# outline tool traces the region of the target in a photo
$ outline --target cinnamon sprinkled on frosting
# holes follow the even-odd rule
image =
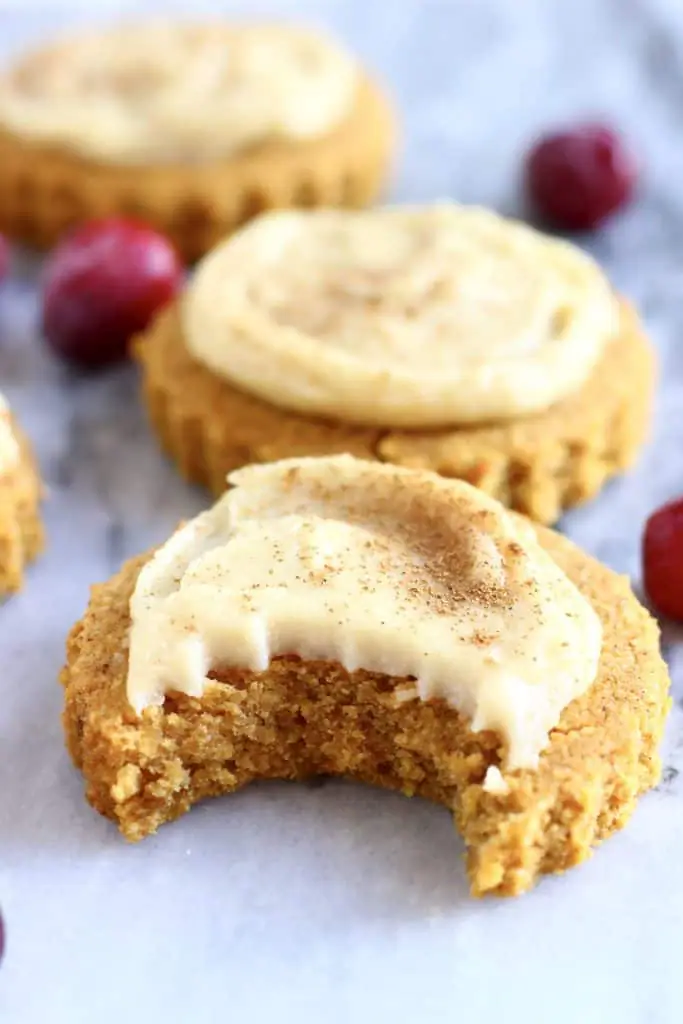
[[[275,406],[354,423],[404,428],[425,428],[510,419],[541,411],[579,388],[590,375],[618,323],[617,302],[607,280],[592,259],[576,247],[485,210],[445,203],[419,207],[392,207],[367,211],[280,211],[260,217],[206,256],[189,286],[183,304],[184,337],[189,351],[213,372]]]
[[[242,469],[229,477],[233,487],[213,508],[179,530],[142,570],[131,603],[131,639],[127,697],[136,711],[162,702],[169,689],[200,697],[217,665],[236,665],[256,671],[265,671],[271,658],[286,654],[340,662],[349,671],[360,668],[396,677],[396,702],[410,698],[411,677],[419,699],[442,698],[471,719],[473,730],[494,729],[501,735],[507,768],[534,764],[565,704],[588,688],[595,674],[601,643],[601,626],[591,607],[537,542],[530,528],[491,499],[458,480],[342,457],[294,460]]]

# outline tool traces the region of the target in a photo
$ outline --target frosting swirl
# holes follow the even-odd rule
[[[291,26],[260,24],[241,25],[152,22],[83,33],[29,54],[0,78],[0,125],[37,141],[66,146],[88,156],[115,162],[197,161],[229,155],[270,139],[304,139],[325,134],[340,122],[352,106],[358,75],[352,58],[317,33]]]
[[[514,418],[543,410],[578,388],[586,380],[617,324],[617,302],[596,263],[577,248],[481,209],[446,204],[420,207],[396,207],[364,212],[292,211],[265,214],[204,258],[185,297],[183,309],[186,343],[191,352],[210,369],[246,391],[282,408],[361,424],[409,428],[427,428]]]

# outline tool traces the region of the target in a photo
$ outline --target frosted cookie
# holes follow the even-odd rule
[[[98,811],[116,821],[125,838],[138,841],[207,796],[230,792],[252,780],[336,774],[435,799],[449,807],[464,838],[472,893],[516,894],[529,888],[542,873],[561,871],[586,859],[595,844],[626,823],[638,796],[660,778],[658,747],[668,706],[668,677],[659,652],[657,626],[633,595],[627,581],[594,561],[563,537],[529,522],[462,481],[341,456],[246,467],[230,476],[231,487],[213,508],[182,527],[157,551],[132,560],[111,581],[94,588],[87,613],[70,634],[64,676],[66,741],[85,777],[87,798]]]
[[[197,258],[231,230],[260,211],[284,206],[361,206],[371,201],[379,191],[390,161],[394,137],[393,114],[380,90],[350,55],[328,39],[305,28],[269,24],[150,22],[84,32],[30,53],[7,69],[0,79],[0,229],[17,240],[40,247],[51,247],[68,228],[89,218],[120,214],[140,218],[168,235],[188,261]]]
[[[24,568],[43,548],[43,529],[39,514],[39,505],[42,489],[38,473],[30,447],[14,420],[3,397],[0,394],[0,598],[20,588],[23,582]]]
[[[466,479],[506,504],[544,523],[554,522],[564,509],[595,495],[607,478],[631,465],[647,433],[655,376],[654,354],[632,311],[617,299],[597,264],[578,248],[482,209],[445,204],[358,212],[283,212],[262,216],[204,258],[182,298],[153,324],[136,346],[151,420],[162,442],[187,477],[221,492],[227,471],[247,462],[344,452]]]

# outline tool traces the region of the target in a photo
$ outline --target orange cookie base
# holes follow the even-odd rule
[[[395,129],[393,115],[386,99],[374,83],[365,78],[361,83],[354,108],[344,122],[327,136],[308,141],[266,143],[224,160],[203,164],[141,166],[100,163],[60,148],[31,142],[0,128],[0,231],[20,242],[43,249],[52,247],[69,228],[93,217],[124,215],[142,219],[170,237],[187,262],[194,261],[234,229],[258,213],[280,207],[334,206],[363,207],[377,196],[385,179],[394,147]]]
[[[25,566],[39,554],[44,544],[44,535],[39,513],[39,505],[42,494],[42,487],[34,459],[27,442],[14,424],[14,431],[20,446],[20,457],[17,464],[0,474],[0,596],[16,591],[22,587]]]
[[[216,494],[224,492],[226,473],[243,464],[304,455],[347,453],[413,468],[431,469],[445,476],[465,479],[505,504],[543,523],[553,523],[564,510],[594,496],[609,478],[630,466],[647,436],[656,376],[654,353],[631,310],[624,305],[621,329],[581,391],[542,413],[507,423],[427,431],[382,430],[312,419],[282,410],[240,391],[196,361],[185,346],[177,309],[168,309],[136,344],[136,357],[142,367],[145,399],[153,426],[162,443],[187,479],[206,485]]]
[[[660,772],[658,749],[669,704],[667,670],[659,654],[658,627],[634,597],[626,581],[587,556],[565,539],[539,526],[540,541],[592,603],[604,626],[604,643],[598,677],[588,692],[566,708],[536,771],[508,773],[509,792],[503,796],[485,792],[482,785],[488,765],[499,765],[499,741],[493,732],[472,733],[463,717],[441,702],[399,702],[393,694],[410,681],[362,671],[348,673],[338,664],[279,657],[263,674],[233,669],[212,673],[213,682],[200,700],[171,694],[161,708],[148,708],[139,719],[126,702],[129,598],[147,555],[131,561],[109,582],[94,588],[88,611],[71,633],[62,679],[65,689],[64,721],[70,753],[85,777],[87,799],[99,812],[114,820],[128,840],[139,840],[205,797],[231,792],[253,779],[299,779],[320,774],[336,774],[440,801],[452,810],[467,847],[467,867],[473,894],[515,895],[529,889],[541,874],[562,871],[585,860],[597,843],[625,824],[639,795],[657,782]]]

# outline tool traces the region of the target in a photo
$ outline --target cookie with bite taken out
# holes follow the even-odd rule
[[[528,890],[543,874],[562,871],[586,859],[595,845],[625,824],[640,794],[658,782],[661,768],[658,749],[669,704],[667,671],[659,652],[657,626],[622,579],[561,536],[518,515],[464,482],[342,455],[246,467],[231,476],[231,487],[213,508],[186,524],[155,552],[130,560],[115,577],[94,589],[86,614],[70,633],[64,675],[66,740],[75,763],[83,772],[88,801],[130,840],[140,840],[206,797],[230,792],[255,779],[297,779],[330,773],[434,799],[449,808],[465,842],[472,893],[512,895]]]

